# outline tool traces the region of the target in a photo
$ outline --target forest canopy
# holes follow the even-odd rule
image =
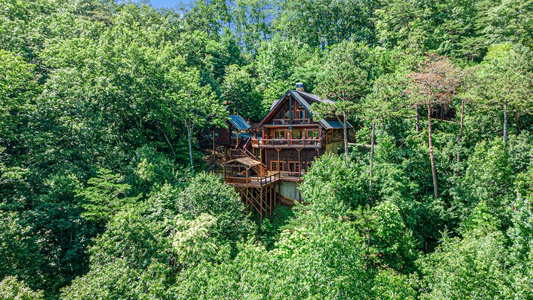
[[[156,9],[147,1],[78,0],[0,0],[0,299],[490,299],[533,299],[533,0],[436,0],[418,1],[396,0],[343,1],[331,0],[199,0],[170,9]],[[357,143],[347,144],[342,155],[326,154],[314,161],[299,189],[305,201],[292,208],[282,206],[261,223],[249,212],[234,189],[223,181],[214,164],[204,158],[214,128],[225,126],[229,114],[237,114],[256,124],[296,81],[304,83],[305,90],[336,102],[329,106],[312,106],[315,113],[341,115],[354,126],[349,130]]]

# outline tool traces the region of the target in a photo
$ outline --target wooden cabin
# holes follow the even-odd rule
[[[311,104],[325,102],[333,103],[331,100],[322,100],[316,95],[299,90],[288,90],[281,99],[274,101],[268,114],[254,128],[254,136],[251,140],[252,153],[259,158],[262,163],[266,165],[269,171],[280,172],[283,177],[301,177],[316,158],[326,152],[338,153],[343,147],[343,124],[337,120],[325,119],[314,121],[311,110]]]
[[[288,91],[278,100],[273,101],[270,111],[266,115],[260,122],[251,128],[252,136],[242,135],[236,139],[235,145],[231,151],[232,160],[224,165],[226,182],[235,186],[246,204],[254,203],[254,208],[261,207],[272,208],[272,196],[278,200],[299,201],[303,200],[298,189],[304,175],[315,159],[326,152],[338,153],[343,150],[343,124],[337,120],[331,119],[314,120],[311,108],[312,103],[333,102],[310,93],[304,92],[302,84],[297,84],[297,89]],[[262,197],[266,185],[268,189],[267,198]],[[259,209],[261,219],[266,211]],[[254,195],[251,199],[249,195]]]

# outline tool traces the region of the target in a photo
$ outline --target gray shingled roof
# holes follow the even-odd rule
[[[329,120],[323,119],[319,121],[320,125],[321,125],[326,129],[341,129],[343,128],[343,124],[340,122],[336,120]],[[353,126],[349,123],[347,123],[347,128],[352,128]]]
[[[238,130],[241,131],[247,130],[251,128],[251,126],[245,119],[238,115],[231,115],[229,116],[231,124]]]

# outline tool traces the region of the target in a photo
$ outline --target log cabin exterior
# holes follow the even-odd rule
[[[254,135],[251,141],[252,152],[271,172],[279,172],[286,177],[296,177],[300,179],[315,159],[326,152],[338,153],[339,148],[343,148],[343,126],[338,120],[324,119],[314,122],[311,109],[311,104],[325,102],[333,103],[331,100],[322,100],[316,95],[299,90],[289,90],[281,99],[274,101],[269,112],[253,130]]]
[[[237,138],[234,146],[231,151],[231,160],[224,165],[224,180],[235,187],[248,207],[252,207],[259,213],[261,222],[264,214],[271,213],[277,202],[284,200],[293,201],[299,201],[303,200],[298,189],[299,184],[303,181],[303,176],[316,158],[327,152],[338,153],[339,149],[343,147],[343,125],[339,121],[330,119],[314,120],[311,108],[312,103],[333,102],[329,100],[324,100],[316,95],[304,92],[302,87],[297,84],[297,89],[288,91],[278,100],[273,101],[270,111],[266,115],[259,123],[249,129],[251,134]]]

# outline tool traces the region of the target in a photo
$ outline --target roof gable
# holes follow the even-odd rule
[[[272,119],[286,103],[287,103],[291,96],[301,105],[302,105],[307,112],[312,116],[311,105],[313,103],[330,102],[334,102],[326,99],[322,100],[316,95],[299,91],[290,90],[285,93],[285,95],[278,100],[274,100],[270,110],[268,114],[261,120],[257,126],[260,126],[266,123],[269,123]]]

